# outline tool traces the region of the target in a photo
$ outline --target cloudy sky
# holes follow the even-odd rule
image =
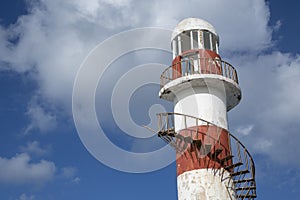
[[[98,56],[100,60],[115,54],[118,59],[114,60],[97,83],[96,102],[96,115],[105,135],[117,146],[127,151],[143,153],[163,148],[163,143],[156,138],[136,138],[138,132],[145,136],[145,131],[136,125],[149,124],[153,114],[160,109],[171,110],[171,105],[158,99],[159,74],[156,81],[151,79],[148,70],[155,74],[158,68],[162,71],[171,63],[172,56],[166,51],[146,49],[120,55],[114,47],[126,48],[139,40],[145,41],[149,38],[134,31],[134,38],[121,40],[115,34],[136,28],[157,27],[171,31],[179,21],[187,17],[196,17],[205,19],[212,23],[220,35],[220,53],[222,58],[232,64],[237,69],[243,94],[242,102],[229,113],[230,132],[237,136],[249,149],[255,160],[257,172],[258,199],[299,199],[300,171],[299,146],[300,112],[300,57],[297,37],[300,30],[298,6],[296,2],[252,0],[196,0],[184,1],[157,0],[149,1],[127,0],[18,0],[12,1],[4,0],[0,8],[0,84],[1,92],[0,107],[1,111],[0,158],[0,199],[26,200],[69,199],[176,199],[176,169],[173,163],[159,170],[147,173],[126,173],[118,170],[106,162],[100,162],[90,152],[75,126],[72,107],[72,94],[76,76],[92,51],[97,45],[103,47],[106,41],[113,42]],[[125,157],[108,149],[102,148],[101,153],[127,166]],[[169,39],[158,34],[148,45],[169,45]],[[123,106],[130,111],[131,124],[120,124],[127,115],[122,111]],[[127,87],[137,85],[141,86],[131,93],[114,91],[122,90]],[[106,147],[102,140],[92,143],[97,147]],[[150,28],[147,34],[158,33]],[[168,36],[168,31],[162,31],[164,36]],[[158,63],[155,68],[148,63]],[[130,78],[129,73],[139,75]],[[129,135],[132,130],[137,130],[135,134]],[[143,157],[147,163],[149,159]],[[124,103],[126,97],[129,101]]]

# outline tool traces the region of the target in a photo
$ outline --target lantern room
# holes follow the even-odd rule
[[[182,21],[177,25],[172,34],[172,46],[173,58],[180,56],[184,56],[187,54],[200,50],[204,50],[214,52],[215,54],[219,54],[219,38],[217,33],[215,29],[212,25],[205,21],[200,19],[194,18],[187,18]]]
[[[197,73],[206,74],[221,74],[221,67],[218,61],[221,60],[219,53],[219,37],[215,29],[211,24],[204,20],[196,18],[187,18],[180,22],[175,28],[172,34],[171,43],[173,55],[173,60],[172,64],[173,72],[173,79],[180,77],[185,74],[193,74]]]

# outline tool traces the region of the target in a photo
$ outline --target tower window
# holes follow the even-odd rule
[[[172,41],[172,45],[173,55],[176,56],[178,55],[178,47],[177,42],[178,38],[177,37]]]
[[[206,31],[203,31],[204,44],[204,48],[207,49],[211,50],[211,43],[210,40],[211,42],[210,37],[210,32]]]
[[[217,52],[217,35],[216,37],[213,33],[212,36],[212,50],[215,52]]]
[[[181,40],[182,52],[186,51],[191,49],[191,44],[190,31],[184,31],[181,35]]]
[[[192,46],[193,44],[192,48],[194,49],[198,49],[198,31],[194,30],[193,32],[192,30]]]

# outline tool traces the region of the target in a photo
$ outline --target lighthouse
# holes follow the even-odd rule
[[[216,30],[211,24],[204,20],[196,18],[187,18],[178,23],[171,36],[171,43],[173,58],[171,66],[164,70],[160,78],[161,87],[159,93],[160,98],[173,102],[174,106],[174,112],[157,114],[158,118],[158,136],[176,149],[177,187],[179,200],[223,200],[252,199],[256,198],[255,166],[252,157],[246,148],[234,135],[229,132],[227,112],[234,108],[240,101],[242,96],[238,81],[237,71],[232,65],[222,59],[219,53],[219,36]]]

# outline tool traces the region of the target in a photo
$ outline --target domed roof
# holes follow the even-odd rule
[[[213,33],[218,37],[218,35],[215,28],[208,22],[204,20],[197,18],[187,18],[178,23],[178,24],[175,28],[172,34],[172,40],[179,34],[183,32],[183,31],[195,29],[202,30],[207,30]]]

